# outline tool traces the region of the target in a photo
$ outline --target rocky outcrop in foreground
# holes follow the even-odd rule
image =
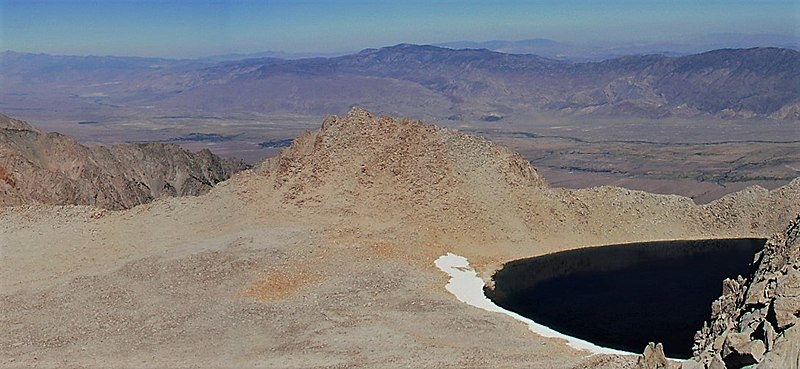
[[[88,147],[78,144],[74,139],[55,133],[44,133],[23,122],[0,114],[0,207],[38,203],[63,205],[67,204],[95,206],[110,209],[123,209],[149,202],[161,196],[175,196],[198,195],[206,192],[214,185],[229,178],[233,174],[249,167],[240,160],[223,159],[206,150],[193,153],[172,144],[150,144],[99,146]]]
[[[712,320],[696,336],[693,359],[684,363],[681,368],[687,369],[691,368],[728,369],[750,367],[761,369],[790,369],[800,367],[800,289],[800,215],[787,228],[785,232],[773,236],[767,243],[763,251],[756,255],[756,269],[750,278],[724,281],[723,295],[712,304]]]
[[[723,283],[723,295],[712,304],[712,319],[695,336],[694,357],[680,364],[680,369],[735,369],[744,368],[767,369],[800,369],[800,297],[800,214],[787,228],[785,232],[775,234],[755,257],[753,274],[746,279],[740,276],[736,280],[726,279]],[[677,363],[669,363],[665,357],[661,344],[650,343],[637,363],[637,369],[678,368]]]
[[[636,369],[666,369],[674,366],[667,360],[661,343],[656,344],[651,342],[646,346],[642,355],[637,361]]]

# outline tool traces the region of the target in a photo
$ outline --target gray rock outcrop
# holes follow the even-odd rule
[[[800,294],[800,215],[787,228],[785,232],[777,234],[768,240],[763,251],[756,255],[754,273],[747,279],[740,277],[735,280],[730,279],[724,280],[723,295],[712,304],[712,319],[696,334],[693,359],[682,364],[683,369],[696,368],[733,369],[737,368],[776,369],[796,369],[800,367]]]

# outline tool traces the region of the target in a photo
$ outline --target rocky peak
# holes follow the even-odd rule
[[[523,188],[545,186],[545,182],[531,166],[519,155],[479,137],[465,135],[453,130],[438,128],[420,121],[376,116],[361,108],[354,108],[345,116],[327,116],[319,130],[301,135],[277,157],[268,160],[260,166],[259,172],[270,177],[277,195],[283,204],[301,207],[324,207],[336,214],[348,214],[355,213],[403,219],[425,219],[430,222],[441,220],[441,227],[461,226],[466,222],[465,217],[477,217],[476,208],[497,212],[496,218],[505,219],[509,208],[521,201]],[[519,193],[520,198],[509,196],[501,201],[483,201],[487,194],[512,194]],[[474,219],[475,224],[484,224],[482,220]]]
[[[509,184],[544,185],[544,181],[520,155],[493,144],[482,138],[465,135],[454,130],[440,128],[415,120],[378,117],[363,109],[355,107],[344,117],[326,116],[319,131],[304,133],[294,140],[293,144],[278,156],[263,163],[261,167],[261,172],[277,174],[279,181],[288,181],[307,170],[311,177],[321,180],[327,175],[343,174],[354,175],[367,185],[374,181],[388,176],[396,183],[407,181],[411,185],[436,184],[443,180],[455,181],[462,172],[456,171],[456,167],[468,166],[470,171],[477,171],[487,163]]]

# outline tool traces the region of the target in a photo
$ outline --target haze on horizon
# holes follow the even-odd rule
[[[251,53],[271,50],[292,53],[341,53],[405,42],[423,44],[456,41],[518,40],[540,38],[573,43],[629,44],[639,42],[686,42],[695,38],[724,34],[767,35],[800,38],[800,5],[793,0],[735,1],[650,1],[614,0],[601,2],[549,0],[532,2],[520,1],[403,1],[399,2],[352,0],[327,1],[321,0],[291,1],[91,1],[79,0],[45,1],[0,0],[0,50],[73,55],[110,55],[176,57],[198,57],[231,53]]]

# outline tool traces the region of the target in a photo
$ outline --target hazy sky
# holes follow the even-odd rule
[[[351,51],[400,43],[431,43],[462,40],[483,41],[496,39],[511,40],[545,38],[569,42],[596,40],[627,41],[675,41],[694,35],[721,33],[775,34],[800,36],[800,0],[726,0],[722,1],[644,0],[584,1],[558,0],[536,1],[381,1],[336,0],[296,1],[155,1],[78,0],[22,1],[0,0],[0,49],[67,54],[133,55],[177,57],[192,57],[235,52],[251,52],[271,50],[293,52],[328,52]]]

